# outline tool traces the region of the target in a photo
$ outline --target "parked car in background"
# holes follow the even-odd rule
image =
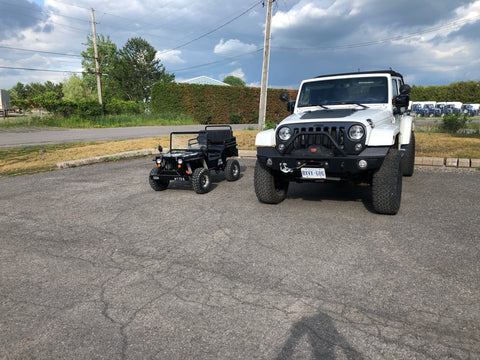
[[[461,111],[463,103],[461,102],[447,102],[445,107],[444,114],[460,114],[462,110]]]
[[[469,116],[475,116],[480,114],[480,104],[463,104],[462,107],[462,113],[466,114]]]

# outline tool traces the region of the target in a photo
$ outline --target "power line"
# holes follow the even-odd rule
[[[75,54],[60,53],[54,52],[45,51],[29,49],[15,48],[16,47],[1,46],[0,44],[0,48],[8,49],[12,50],[21,51],[38,53],[49,54],[64,56],[77,57],[82,57],[81,55]]]
[[[84,31],[86,30],[82,29],[74,27],[64,24],[59,23],[52,21],[49,19],[47,19],[32,15],[20,12],[18,13],[24,16],[42,21],[43,21],[47,24],[52,24],[68,28],[79,31]],[[15,7],[13,8],[17,9],[20,7],[17,5],[13,5],[13,4],[2,1],[0,1],[1,2],[8,6]],[[27,7],[22,7],[25,8]]]
[[[171,49],[160,52],[159,54],[162,54],[170,52],[186,46],[207,36],[231,23],[240,17],[244,15],[250,11],[255,7],[259,5],[264,1],[262,0],[256,3],[252,6],[240,14],[223,24],[206,33],[195,38],[187,42],[177,46]]]
[[[224,62],[230,61],[236,59],[263,51],[263,47],[254,51],[234,56],[211,62],[192,66],[187,68],[183,68],[174,70],[169,70],[173,73],[181,72],[190,70],[202,67],[204,67]]]
[[[272,48],[276,49],[291,50],[314,50],[321,51],[330,50],[347,49],[377,45],[388,42],[395,41],[403,40],[420,35],[430,33],[441,30],[452,28],[456,26],[464,24],[473,20],[480,19],[480,16],[470,18],[466,19],[462,19],[456,20],[447,24],[411,33],[404,35],[399,35],[388,38],[365,42],[334,46],[328,46],[318,45],[314,47],[289,47],[273,46]]]
[[[18,67],[0,66],[0,68],[4,69],[17,70],[32,71],[49,72],[68,73],[74,73],[81,74],[84,72],[80,71],[61,70],[41,69],[30,68]]]

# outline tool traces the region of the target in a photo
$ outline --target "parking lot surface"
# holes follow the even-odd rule
[[[253,187],[253,160],[241,160],[242,176],[237,182],[226,182],[222,173],[214,175],[211,193],[196,195],[189,183],[176,183],[164,192],[154,192],[148,184],[148,174],[153,164],[148,157],[0,180],[0,358],[5,359],[94,359],[480,359],[480,262],[478,226],[480,177],[478,172],[417,169],[413,177],[404,179],[402,206],[397,216],[379,216],[371,210],[369,187],[346,184],[291,184],[287,200],[275,206],[258,203]]]

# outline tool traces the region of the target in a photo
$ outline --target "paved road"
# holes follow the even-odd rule
[[[144,138],[168,135],[173,131],[196,131],[204,129],[204,125],[187,125],[183,126],[152,126],[138,127],[116,128],[94,129],[54,129],[32,128],[0,129],[0,148],[6,148],[19,147],[33,145],[41,145],[78,142],[93,141],[116,140]],[[240,125],[232,125],[234,130],[240,130],[253,127],[256,125],[248,125],[242,124]]]
[[[5,359],[349,359],[480,359],[480,272],[478,228],[480,173],[418,169],[412,178],[405,178],[402,208],[397,216],[383,216],[372,213],[367,186],[292,184],[287,200],[276,206],[259,204],[253,190],[253,160],[242,160],[242,179],[231,184],[215,174],[212,192],[197,196],[187,183],[178,183],[164,192],[153,192],[146,181],[152,162],[148,159],[136,159],[0,180],[0,358]]]

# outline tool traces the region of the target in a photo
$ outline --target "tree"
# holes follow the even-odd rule
[[[78,75],[74,75],[69,78],[64,80],[62,84],[63,87],[64,99],[69,100],[85,100],[89,98],[89,94],[91,94],[91,90],[84,85],[84,80],[77,76]]]
[[[27,99],[27,92],[26,88],[24,84],[20,82],[18,82],[15,86],[10,89],[10,91],[9,91],[12,98],[13,99],[19,99],[23,100]]]
[[[141,38],[133,38],[128,40],[124,47],[120,50],[115,69],[112,74],[120,89],[128,100],[148,102],[150,97],[150,90],[154,83],[159,82],[170,82],[174,81],[174,74],[167,73],[161,62],[157,57],[157,52],[149,43]]]
[[[245,82],[241,79],[237,77],[231,75],[226,77],[223,80],[223,82],[228,84],[232,86],[242,86],[242,87],[246,86]]]
[[[97,44],[101,76],[103,98],[108,101],[113,98],[117,98],[119,93],[118,89],[118,85],[116,81],[112,76],[114,72],[116,64],[118,63],[118,50],[116,45],[111,41],[109,36],[106,37],[100,33],[97,37]],[[96,81],[94,47],[93,40],[91,37],[87,37],[87,49],[81,53],[82,57],[82,65],[84,69],[83,76],[84,86],[88,88],[88,92],[94,95],[98,95]]]

